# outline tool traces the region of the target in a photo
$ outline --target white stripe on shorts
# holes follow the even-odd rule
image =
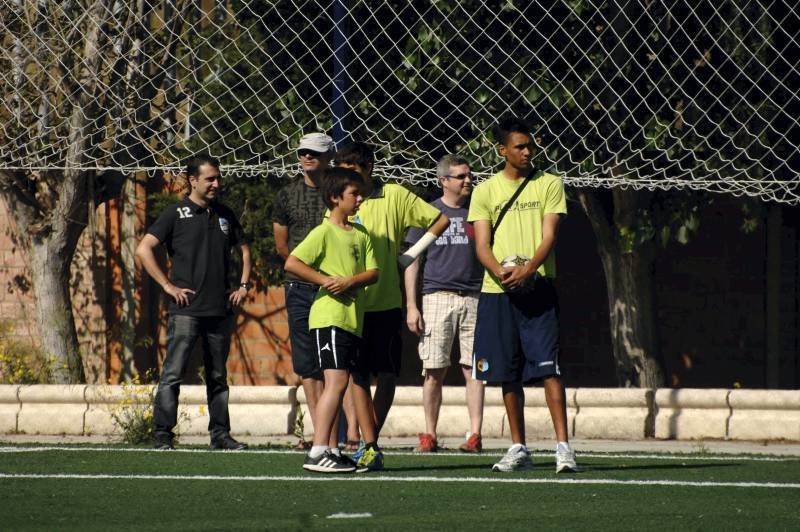
[[[335,335],[336,337],[336,328],[334,327],[330,327],[331,333],[331,339],[332,349],[334,361],[334,367],[337,368],[339,367],[338,364],[336,346],[336,340]]]
[[[316,329],[316,337],[318,353],[319,366],[321,369],[322,365],[322,362],[320,344],[319,329]]]

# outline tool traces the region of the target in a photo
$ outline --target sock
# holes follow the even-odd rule
[[[309,452],[309,456],[312,458],[317,458],[324,454],[328,449],[328,445],[322,445],[316,446],[317,445],[313,446]]]
[[[527,451],[527,449],[525,445],[520,443],[515,443],[510,447],[508,452],[512,452]]]
[[[341,452],[339,448],[337,447],[331,447],[330,450],[331,453],[337,456],[341,456]]]
[[[568,442],[564,441],[558,441],[557,443],[556,450],[559,450],[559,448],[569,451],[570,450],[570,446]]]

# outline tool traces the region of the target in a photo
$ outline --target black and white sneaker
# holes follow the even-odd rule
[[[325,473],[350,473],[356,470],[355,466],[341,457],[334,454],[328,449],[323,454],[316,458],[307,455],[303,464],[303,468],[310,471]]]

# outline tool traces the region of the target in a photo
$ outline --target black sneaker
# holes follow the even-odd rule
[[[329,449],[317,458],[313,458],[307,455],[304,461],[303,468],[310,471],[325,473],[350,473],[355,471],[356,467],[348,460],[334,454]]]
[[[229,436],[224,437],[211,441],[210,448],[214,450],[239,451],[248,449],[248,445],[242,442],[236,440]]]
[[[156,450],[173,450],[174,446],[171,440],[159,439],[154,439],[154,444],[153,448]]]

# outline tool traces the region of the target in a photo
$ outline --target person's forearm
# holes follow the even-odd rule
[[[555,245],[555,236],[545,236],[540,244],[535,251],[534,255],[526,266],[531,273],[535,272],[546,260],[552,251]]]
[[[476,245],[476,255],[479,261],[488,272],[495,277],[501,277],[500,272],[502,268],[500,264],[495,257],[491,249],[488,245],[484,246]]]
[[[404,286],[406,297],[406,305],[407,309],[418,309],[417,298],[417,291],[418,277],[420,268],[419,264],[421,259],[417,258],[408,266],[404,272]]]
[[[242,260],[242,270],[240,280],[240,284],[249,284],[252,267],[252,261],[250,249],[248,245],[243,244],[240,247],[241,256]]]
[[[153,252],[152,248],[145,246],[139,246],[136,251],[136,256],[146,271],[154,281],[160,285],[162,289],[171,284],[167,276],[158,263]]]
[[[373,284],[377,282],[379,277],[379,269],[370,269],[355,275],[350,278],[352,283],[351,287],[357,289],[369,285]]]
[[[294,256],[290,255],[287,259],[284,268],[286,271],[291,273],[303,280],[315,284],[320,285],[324,284],[327,278]]]

